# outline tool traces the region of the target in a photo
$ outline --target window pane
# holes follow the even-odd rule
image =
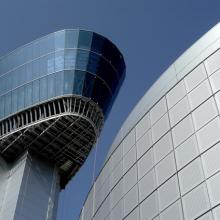
[[[95,33],[94,32],[93,36],[91,48],[91,50],[101,54],[102,52],[105,39],[101,36]]]
[[[35,104],[39,102],[39,98],[40,90],[39,80],[35,80],[33,83],[33,104]]]
[[[60,96],[63,95],[63,76],[64,72],[63,71],[55,73],[56,81],[56,96]]]
[[[24,86],[23,86],[19,88],[18,89],[18,97],[20,98],[17,99],[18,105],[18,110],[20,110],[24,109],[24,94],[25,94],[24,90]]]
[[[65,50],[65,67],[66,71],[68,69],[73,69],[75,68],[76,58],[76,50]]]
[[[107,112],[109,104],[110,106],[111,104],[111,94],[110,92],[104,83],[105,82],[103,82],[97,78],[96,79],[94,85],[94,87],[92,95],[92,99],[99,104],[99,105],[102,109],[105,115],[106,111]]]
[[[47,66],[48,68],[47,63],[47,56],[44,56],[40,58],[40,76],[45,76],[47,73]]]
[[[66,33],[66,38],[65,42],[66,48],[77,48],[78,42],[79,30],[67,30]]]
[[[91,97],[92,96],[92,92],[94,84],[95,79],[95,75],[89,74],[91,73],[86,73],[85,80],[84,80],[83,95],[87,97]]]
[[[92,40],[93,33],[86,31],[80,30],[79,34],[78,43],[78,48],[89,49],[90,49]]]
[[[26,77],[25,75],[26,82],[27,82],[31,81],[33,76],[32,75],[32,63],[29,63],[25,65],[25,73]]]
[[[79,94],[81,95],[83,91],[84,81],[85,76],[85,72],[83,71],[75,71],[74,82],[74,86],[73,93],[75,94]]]
[[[64,51],[59,51],[55,53],[55,71],[60,71],[64,69]]]
[[[48,98],[52,98],[55,97],[55,84],[56,86],[55,74],[52,74],[48,75]]]
[[[65,71],[64,74],[64,94],[73,94],[74,77],[74,70],[70,71]]]
[[[100,64],[101,58],[101,56],[94,53],[90,52],[88,61],[87,70],[92,73],[96,74],[97,72],[97,70]]]
[[[30,83],[26,85],[25,88],[25,107],[33,105],[32,104],[32,83]]]
[[[4,96],[0,96],[0,118],[3,118],[4,116]]]
[[[17,106],[18,102],[18,89],[17,89],[13,91],[12,92],[12,113],[13,113],[17,112],[18,108]]]
[[[76,69],[83,70],[87,70],[88,59],[89,57],[89,52],[87,51],[79,50],[78,49],[77,54]]]
[[[9,116],[7,115],[11,114],[11,106],[12,108],[11,103],[12,105],[11,101],[12,103],[11,96],[11,92],[10,92],[6,94],[5,97],[5,116]]]
[[[54,64],[55,60],[54,62],[54,56],[55,56],[53,52],[51,55],[50,53],[47,57],[47,73],[51,73],[54,72]]]
[[[35,79],[39,78],[40,66],[40,59],[36,59],[38,60],[34,60],[32,64],[33,78],[34,79]]]
[[[40,79],[40,101],[43,101],[47,99],[47,77],[44,77]]]
[[[63,31],[59,31],[55,33],[55,50],[59,49],[63,49],[65,46],[65,32]]]

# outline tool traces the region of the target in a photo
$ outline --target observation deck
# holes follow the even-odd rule
[[[107,116],[117,95],[125,76],[125,63],[122,55],[115,45],[107,39],[96,33],[78,29],[76,30],[64,30],[53,33],[32,42],[15,50],[7,55],[0,58],[0,155],[6,159],[6,161],[12,162],[24,152],[29,151],[33,152],[56,165],[59,171],[61,188],[65,187],[66,184],[82,165],[86,159],[92,147],[95,143]]]

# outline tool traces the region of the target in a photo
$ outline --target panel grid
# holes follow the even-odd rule
[[[219,157],[220,149],[220,110],[217,95],[220,89],[220,82],[216,77],[215,85],[212,77],[216,74],[218,74],[219,68],[215,69],[212,73],[207,72],[207,61],[203,61],[183,78],[177,82],[173,88],[161,97],[159,101],[147,111],[143,117],[135,126],[135,144],[131,138],[134,128],[126,136],[122,141],[124,151],[122,161],[126,161],[129,154],[133,149],[136,154],[136,160],[134,165],[132,159],[132,168],[127,162],[123,164],[125,172],[121,177],[124,182],[123,188],[130,184],[132,185],[124,191],[121,201],[126,202],[129,195],[137,184],[138,190],[138,203],[130,208],[130,212],[126,209],[125,215],[119,219],[129,219],[135,216],[134,218],[143,220],[148,219],[154,219],[169,220],[174,216],[176,216],[175,220],[206,219],[219,219],[215,216],[220,216],[218,209],[220,202],[219,186],[220,182],[220,161]],[[137,168],[137,177],[129,178],[126,175],[136,166]],[[113,155],[117,153],[117,147],[107,161],[105,165],[111,162]],[[175,117],[174,112],[182,114]],[[118,207],[119,201],[114,207]],[[198,93],[202,96],[197,98]],[[105,219],[114,220],[110,217]],[[209,138],[205,137],[206,132]],[[186,108],[183,112],[181,108]],[[137,209],[139,214],[135,214]],[[182,92],[178,94],[177,90]],[[148,141],[151,136],[151,142]],[[176,135],[179,135],[178,140]]]

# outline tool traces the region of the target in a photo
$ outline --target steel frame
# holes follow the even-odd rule
[[[73,97],[63,97],[43,103],[25,110],[0,121],[0,153],[7,161],[13,161],[20,155],[26,151],[34,152],[56,165],[59,171],[61,179],[60,184],[62,189],[70,179],[77,171],[84,162],[96,141],[104,122],[103,114],[98,105],[91,100],[81,97]]]

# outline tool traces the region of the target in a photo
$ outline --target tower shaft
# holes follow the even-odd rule
[[[21,157],[12,164],[7,164],[1,157],[0,162],[1,165],[0,170],[1,175],[0,176],[1,180],[0,191],[0,219],[15,220],[56,220],[56,214],[59,190],[60,190],[59,183],[59,178],[57,170],[55,166],[39,158],[32,153],[26,151]]]

